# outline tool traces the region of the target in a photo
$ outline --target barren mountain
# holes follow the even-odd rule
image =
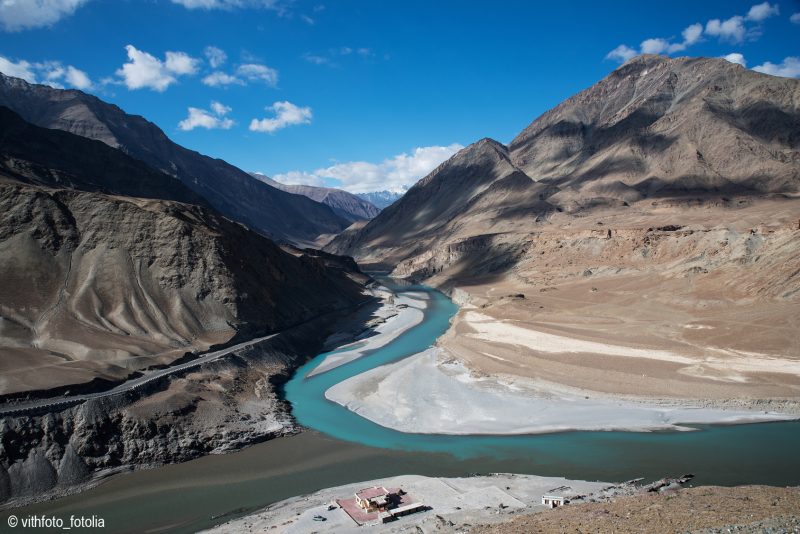
[[[800,187],[800,81],[759,74],[723,60],[640,56],[626,63],[598,83],[542,115],[513,140],[508,148],[488,138],[465,148],[426,177],[361,230],[342,234],[328,249],[355,255],[365,261],[382,261],[392,265],[443,244],[472,237],[535,228],[555,211],[582,214],[601,207],[618,207],[622,212],[632,204],[667,198],[686,199],[744,195],[750,197],[775,193],[796,193]]]
[[[341,189],[281,183],[271,179],[263,174],[253,173],[256,178],[278,189],[291,193],[305,196],[317,202],[330,206],[338,215],[351,222],[373,219],[381,211],[369,202],[355,195]]]
[[[172,200],[209,207],[206,200],[185,186],[181,181],[154,170],[145,164],[99,141],[89,139],[58,130],[43,128],[30,124],[8,108],[0,106],[0,167],[18,180],[29,184],[155,199]]]
[[[359,288],[341,269],[326,269],[325,258],[285,252],[273,242],[202,207],[155,197],[203,202],[183,184],[102,143],[60,131],[30,126],[6,108],[0,108],[0,349],[3,373],[0,394],[85,382],[95,377],[119,378],[154,363],[169,363],[188,351],[228,340],[237,332],[242,336],[278,330],[360,299]]]
[[[140,116],[129,115],[119,108],[80,91],[55,89],[48,86],[30,84],[22,80],[0,74],[0,104],[13,110],[29,122],[42,127],[58,129],[100,141],[129,155],[164,173],[180,180],[189,188],[203,197],[223,215],[247,225],[260,233],[276,238],[302,243],[312,243],[319,235],[339,232],[349,225],[348,221],[337,215],[329,208],[300,195],[293,195],[268,186],[241,170],[221,160],[208,157],[182,147],[171,141],[157,126]]]
[[[467,147],[417,183],[403,197],[361,228],[353,226],[333,240],[325,250],[354,256],[358,262],[393,269],[393,274],[440,286],[465,306],[440,344],[445,358],[457,358],[478,374],[535,380],[532,387],[587,396],[623,395],[707,405],[797,406],[800,377],[797,372],[800,298],[800,194],[800,81],[756,73],[720,59],[641,56],[623,65],[601,81],[539,117],[507,147],[487,138]],[[626,357],[631,348],[652,350],[653,357]]]

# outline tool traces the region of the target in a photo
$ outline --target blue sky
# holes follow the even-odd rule
[[[760,3],[728,1],[658,3],[624,2],[381,1],[179,0],[0,0],[0,71],[57,86],[78,87],[156,123],[176,142],[251,171],[260,171],[285,181],[339,185],[356,192],[408,186],[460,147],[487,136],[506,143],[541,113],[606,75],[627,57],[643,51],[694,56],[728,56],[762,72],[800,77],[800,14],[797,0]]]

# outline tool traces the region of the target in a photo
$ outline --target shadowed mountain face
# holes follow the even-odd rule
[[[302,195],[315,201],[329,206],[338,215],[351,222],[373,219],[381,211],[377,207],[353,194],[340,189],[280,183],[264,175],[254,173],[253,176],[273,187],[293,194]]]
[[[420,181],[401,198],[365,226],[345,231],[328,245],[327,250],[352,255],[361,261],[395,266],[404,261],[428,263],[431,255],[439,255],[439,265],[452,263],[445,256],[462,257],[478,235],[485,246],[504,251],[496,263],[485,266],[484,272],[514,263],[505,236],[535,231],[556,213],[582,215],[609,208],[621,213],[633,205],[643,207],[659,200],[708,202],[710,198],[745,196],[751,198],[778,193],[796,193],[800,188],[800,81],[759,74],[723,60],[640,56],[620,67],[604,79],[539,117],[506,147],[487,138],[464,149]],[[525,255],[525,245],[517,238],[516,254]]]
[[[201,350],[239,334],[245,338],[282,329],[361,300],[357,268],[345,263],[334,269],[327,267],[335,258],[307,254],[296,249],[290,254],[268,239],[203,207],[178,201],[205,202],[180,182],[104,144],[65,132],[31,126],[6,108],[0,108],[0,352],[0,394],[87,382],[94,378],[118,379],[149,365],[170,363],[190,350]]]
[[[57,130],[42,128],[28,123],[7,107],[0,106],[0,168],[20,182],[38,185],[137,197],[170,200],[207,206],[207,201],[175,178],[154,170],[142,162],[100,142]]]
[[[0,104],[13,110],[29,122],[42,127],[58,129],[99,141],[118,149],[162,172],[178,179],[227,217],[246,224],[255,230],[271,237],[302,243],[312,243],[319,235],[336,233],[350,225],[348,221],[334,213],[332,209],[300,195],[295,195],[278,190],[255,179],[247,173],[219,159],[213,159],[175,144],[159,128],[142,117],[127,114],[119,108],[79,91],[54,89],[46,86],[29,84],[25,81],[0,74]]]

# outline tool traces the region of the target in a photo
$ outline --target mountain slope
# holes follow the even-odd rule
[[[55,89],[47,86],[29,84],[25,81],[0,74],[0,104],[13,110],[29,122],[42,127],[58,129],[100,141],[120,150],[158,170],[181,180],[185,185],[204,198],[223,215],[247,225],[259,232],[273,237],[303,243],[313,242],[319,235],[336,233],[350,224],[329,208],[300,195],[293,195],[270,187],[237,168],[221,160],[208,157],[182,147],[171,141],[159,128],[142,117],[127,114],[119,108],[80,91]]]
[[[271,179],[264,174],[252,173],[255,177],[273,187],[293,194],[302,195],[332,208],[338,215],[351,222],[373,219],[381,211],[377,207],[353,194],[343,190],[331,188],[290,184],[283,184]]]
[[[630,61],[590,88],[574,96],[538,118],[512,141],[509,147],[513,163],[536,180],[548,179],[562,187],[584,189],[588,183],[610,185],[619,181],[646,196],[672,196],[691,192],[796,191],[800,180],[798,165],[800,140],[799,81],[792,79],[767,76],[719,59],[695,58],[671,59],[659,56],[640,56]]]
[[[65,132],[32,126],[6,108],[0,108],[0,309],[1,394],[85,382],[98,377],[118,379],[154,363],[169,363],[187,352],[225,341],[237,334],[244,337],[282,329],[360,300],[360,287],[343,268],[327,268],[328,259],[295,250],[290,254],[268,239],[203,207],[178,201],[204,201],[178,181],[102,143]]]
[[[362,261],[396,266],[403,260],[418,261],[435,249],[447,255],[450,245],[483,236],[484,241],[536,230],[558,212],[583,214],[605,209],[624,210],[637,203],[643,207],[654,199],[709,201],[713,198],[797,192],[800,187],[800,81],[758,74],[723,60],[640,56],[623,65],[601,81],[539,117],[506,147],[487,139],[467,147],[417,183],[402,198],[362,228],[346,231],[328,245],[327,250],[352,255]]]
[[[138,197],[169,200],[208,206],[206,201],[175,178],[156,171],[143,163],[103,143],[58,130],[43,128],[28,123],[8,108],[0,106],[0,167],[18,180],[32,184]]]

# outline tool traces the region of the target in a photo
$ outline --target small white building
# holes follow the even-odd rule
[[[542,504],[551,508],[555,508],[569,503],[568,499],[562,496],[550,495],[542,495]]]

